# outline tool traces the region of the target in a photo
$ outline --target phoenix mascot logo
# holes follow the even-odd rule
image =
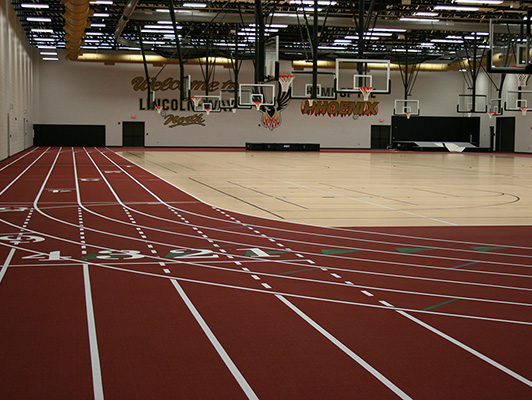
[[[263,127],[268,128],[271,132],[282,124],[281,116],[280,112],[287,107],[290,102],[291,98],[290,93],[291,89],[287,90],[289,91],[283,92],[280,90],[281,94],[277,96],[275,101],[275,105],[261,105],[260,110],[262,114],[261,122]],[[279,83],[279,90],[281,86]]]

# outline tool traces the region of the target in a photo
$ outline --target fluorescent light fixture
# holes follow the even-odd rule
[[[455,3],[460,4],[483,4],[494,5],[501,4],[504,2],[501,0],[455,0]]]
[[[477,7],[465,7],[455,6],[437,5],[439,6],[434,6],[434,10],[438,10],[455,11],[477,11],[480,9]]]
[[[48,9],[50,5],[44,4],[27,3],[23,3],[19,5],[23,8],[43,9]]]
[[[31,29],[31,32],[46,33],[51,33],[55,32],[51,29],[42,29],[35,28]]]
[[[48,55],[48,56],[52,55],[57,56],[58,53],[57,52],[45,51],[41,51],[40,54],[43,55]]]
[[[47,42],[55,41],[55,39],[51,38],[45,38],[33,37],[33,39],[34,41]]]
[[[104,18],[109,17],[109,13],[95,13],[91,16],[93,17],[97,17]]]
[[[424,47],[433,47],[436,45],[433,43],[427,42],[423,42],[422,44],[421,42],[419,46]]]
[[[86,32],[86,35],[91,36],[102,36],[105,35],[101,32]]]
[[[400,28],[371,28],[368,30],[375,32],[375,31],[384,32],[406,32],[406,29]]]
[[[204,8],[208,6],[206,5],[208,4],[204,3],[187,2],[182,4],[183,7],[196,8]]]
[[[314,4],[314,0],[290,0],[289,2],[290,4],[301,5],[308,5],[313,6]],[[325,6],[332,5],[336,5],[337,3],[336,1],[320,0],[317,1],[318,5]]]
[[[90,26],[93,27],[106,27],[106,25],[101,23],[91,23]]]
[[[265,27],[268,28],[286,28],[289,26],[286,24],[265,24]],[[253,23],[248,25],[251,27],[256,27],[257,25]]]
[[[463,43],[463,40],[453,39],[431,39],[431,42],[438,43]]]
[[[439,16],[439,13],[431,12],[416,12],[412,15],[423,17],[434,17]]]
[[[109,0],[94,0],[89,2],[90,4],[103,5],[112,5],[113,3],[113,1]]]
[[[417,49],[407,49],[399,48],[395,48],[393,49],[392,50],[392,51],[399,52],[421,52],[421,50]]]
[[[56,50],[56,46],[46,45],[38,45],[37,48],[42,49],[51,49]]]
[[[35,17],[27,17],[26,20],[32,22],[51,22],[51,18]]]
[[[56,57],[43,57],[42,60],[48,61],[52,61],[53,59],[53,61],[60,60]]]
[[[172,21],[168,20],[160,20],[156,22],[159,24],[164,24],[169,25],[167,24],[172,24]]]
[[[141,32],[146,33],[158,33],[169,34],[173,34],[173,31],[169,30],[164,30],[146,29],[141,29]]]
[[[426,22],[435,23],[440,21],[438,19],[424,18],[407,17],[403,17],[399,19],[401,20],[399,21],[418,22]]]
[[[297,9],[299,10],[297,11],[313,12],[314,10],[314,8],[312,7],[302,7]],[[318,13],[319,12],[322,11],[322,8],[317,8]]]
[[[325,50],[329,50],[327,49],[333,50],[337,50],[341,48],[334,46],[318,46],[318,49]]]
[[[99,43],[100,41],[101,40],[93,39],[85,39],[84,42],[87,43]]]

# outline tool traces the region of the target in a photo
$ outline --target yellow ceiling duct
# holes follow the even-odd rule
[[[77,60],[81,53],[82,40],[85,34],[85,29],[88,25],[87,20],[93,13],[90,9],[89,4],[89,0],[62,0],[65,6],[65,12],[63,16],[65,22],[64,31],[65,29],[66,49],[66,58],[72,60]]]

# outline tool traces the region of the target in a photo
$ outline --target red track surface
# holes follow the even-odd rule
[[[209,206],[106,149],[34,148],[0,164],[0,399],[195,399],[357,399],[415,398],[420,399],[532,399],[532,279],[530,227],[483,227],[348,229],[312,227],[251,217]]]

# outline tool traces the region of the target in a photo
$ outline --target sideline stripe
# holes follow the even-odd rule
[[[176,279],[170,279],[173,285],[192,314],[226,365],[242,389],[249,399],[259,399],[231,359],[205,321],[179,284]]]
[[[281,295],[274,295],[297,314],[304,320],[329,340],[341,350],[360,365],[402,399],[411,399],[411,398],[383,375],[364,360],[341,342],[313,320],[309,317],[293,304]]]
[[[88,264],[83,264],[83,270],[87,316],[89,340],[90,347],[91,363],[94,395],[94,399],[99,400],[104,400],[100,362],[96,331],[94,313],[91,290],[89,271],[89,267]]]
[[[403,311],[395,310],[400,314],[445,339],[484,361],[528,386],[532,388],[532,381],[529,380],[492,359],[479,352],[459,341],[446,334],[416,318]]]

